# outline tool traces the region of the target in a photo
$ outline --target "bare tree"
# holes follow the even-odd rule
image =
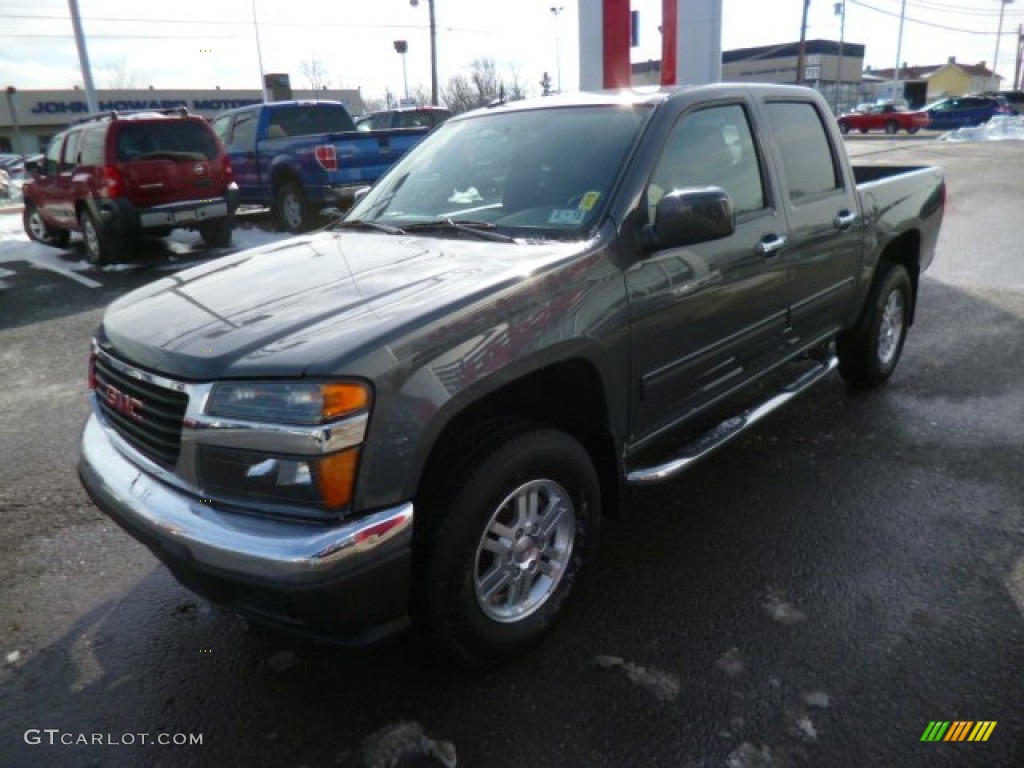
[[[326,67],[322,61],[313,54],[308,61],[304,60],[300,63],[300,72],[305,77],[309,84],[310,89],[316,91],[321,90],[330,86],[330,79],[328,76]]]
[[[107,61],[100,66],[98,79],[103,88],[117,90],[126,90],[139,89],[145,87],[146,76],[130,67],[124,58]]]
[[[525,97],[525,88],[517,73],[513,69],[510,80],[506,81],[498,72],[496,64],[493,59],[485,58],[474,60],[469,74],[461,74],[451,77],[442,92],[445,103],[453,112],[457,113],[484,106],[500,98],[508,100],[517,100]]]

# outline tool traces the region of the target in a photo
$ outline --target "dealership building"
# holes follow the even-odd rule
[[[816,39],[805,41],[803,54],[804,66],[802,78],[798,78],[798,64],[800,60],[800,43],[794,42],[724,51],[722,55],[722,80],[729,82],[756,82],[790,84],[800,82],[819,91],[834,110],[839,111],[863,101],[873,100],[874,82],[863,79],[865,48],[863,44],[831,40]],[[660,80],[660,61],[653,61],[633,63],[633,85],[657,84]]]
[[[89,114],[84,90],[20,90],[8,86],[6,93],[0,94],[0,152],[31,154],[43,152],[50,139],[74,120]],[[100,112],[163,109],[185,107],[189,112],[211,119],[224,110],[262,102],[264,93],[260,90],[100,90],[96,92]],[[354,116],[366,111],[360,90],[343,89],[303,90],[297,89],[292,92],[293,98],[303,100],[330,100],[343,102]]]

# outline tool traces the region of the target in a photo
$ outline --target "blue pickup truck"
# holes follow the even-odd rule
[[[223,112],[214,119],[213,128],[227,148],[239,188],[241,204],[270,205],[279,226],[296,234],[312,227],[324,207],[346,208],[353,202],[355,190],[373,183],[428,132],[430,128],[393,130],[357,131],[352,118],[344,105],[335,101],[288,101],[253,105]]]

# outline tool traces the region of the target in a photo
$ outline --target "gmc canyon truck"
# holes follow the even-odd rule
[[[269,206],[281,228],[293,233],[300,233],[313,227],[321,210],[328,207],[346,209],[352,204],[355,191],[373,183],[396,161],[427,134],[429,127],[389,130],[357,131],[352,118],[343,103],[330,101],[289,101],[252,105],[220,113],[213,121],[214,130],[226,146],[240,194],[240,203]]]
[[[892,375],[914,316],[920,275],[930,264],[945,206],[942,172],[931,167],[850,167],[835,120],[817,93],[801,87],[718,84],[650,93],[581,94],[494,106],[450,119],[407,155],[336,224],[323,231],[221,258],[130,293],[109,307],[95,336],[91,359],[92,409],[81,442],[80,477],[97,506],[150,548],[184,585],[213,601],[277,624],[350,642],[368,642],[413,622],[453,658],[470,666],[497,662],[536,641],[563,614],[594,561],[602,517],[617,515],[628,488],[670,479],[836,369],[852,386],[877,387]]]

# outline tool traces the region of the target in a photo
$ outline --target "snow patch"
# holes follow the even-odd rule
[[[717,668],[729,676],[736,676],[742,673],[745,669],[745,665],[739,651],[736,647],[731,647],[714,663]]]
[[[1009,140],[1024,141],[1024,116],[995,116],[983,125],[959,128],[941,137],[941,140],[952,142],[974,142],[1005,141]]]
[[[680,692],[680,683],[678,677],[671,673],[651,667],[644,667],[616,656],[599,655],[594,657],[594,663],[603,668],[621,668],[628,679],[632,682],[647,690],[659,701],[671,701],[677,698]]]
[[[771,751],[769,747],[758,748],[748,742],[744,742],[727,756],[726,761],[727,768],[773,768],[776,764]]]
[[[823,709],[828,708],[830,704],[830,698],[827,693],[819,691],[810,692],[803,695],[803,701],[808,706]]]
[[[403,765],[438,766],[445,768],[456,768],[457,759],[455,746],[451,742],[434,740],[428,737],[423,726],[417,722],[403,721],[385,727],[367,737],[362,744],[363,761],[366,768],[396,768]]]
[[[785,626],[789,626],[800,623],[806,620],[806,615],[790,603],[784,600],[784,596],[778,593],[769,592],[762,605],[762,610],[764,614],[776,622]]]

